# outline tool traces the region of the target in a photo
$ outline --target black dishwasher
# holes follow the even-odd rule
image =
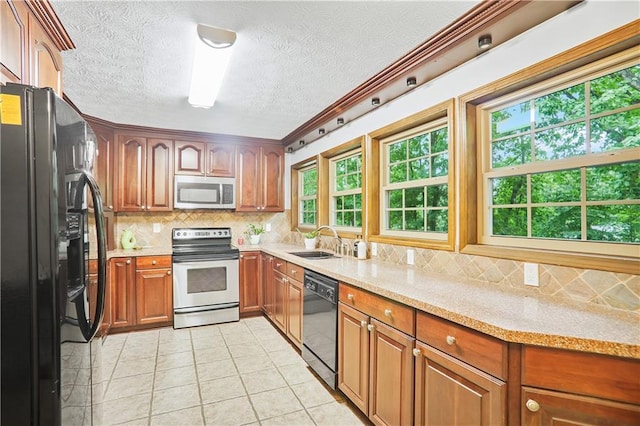
[[[317,374],[334,390],[337,386],[337,315],[338,281],[309,270],[305,270],[304,281],[302,352],[302,357]]]

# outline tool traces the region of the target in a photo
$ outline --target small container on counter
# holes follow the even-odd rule
[[[367,259],[367,245],[365,241],[359,241],[357,244],[357,258],[360,259]]]

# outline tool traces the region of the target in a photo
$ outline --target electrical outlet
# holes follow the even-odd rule
[[[524,263],[524,284],[532,286],[539,286],[539,275],[538,264],[534,263]]]
[[[159,223],[153,223],[153,233],[160,233],[161,231],[161,224]]]
[[[371,255],[373,256],[377,256],[377,243],[373,242],[372,244],[371,242]]]
[[[408,249],[407,252],[407,264],[412,265],[414,265],[415,261],[414,256],[414,250],[412,249]]]
[[[266,223],[265,226],[265,231],[267,232],[271,232],[271,225],[270,223]]]

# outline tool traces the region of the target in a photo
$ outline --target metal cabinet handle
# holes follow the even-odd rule
[[[296,275],[297,274],[297,270],[294,269],[291,271],[292,275]]]
[[[532,412],[536,412],[539,411],[540,407],[539,403],[537,401],[530,399],[529,399],[525,404],[528,410]]]
[[[363,327],[363,328],[367,326],[368,325],[367,321],[363,320],[361,322],[361,327]]]
[[[171,275],[172,271],[171,273],[171,270],[168,270],[167,273],[167,275]]]
[[[421,355],[421,353],[420,349],[416,348],[415,347],[412,351],[414,357],[417,357]]]
[[[375,328],[373,324],[368,324],[367,327],[368,331],[370,331],[370,332],[374,330]]]
[[[141,207],[142,210],[145,210],[146,207],[143,205]]]
[[[392,313],[391,309],[385,309],[384,314],[387,317],[391,317]]]
[[[354,295],[350,293],[347,296],[348,300],[353,301],[354,299]]]
[[[244,258],[244,255],[240,255],[240,258]]]
[[[279,262],[276,262],[276,267],[278,268],[282,266],[283,264]]]
[[[454,336],[448,335],[446,338],[446,343],[449,345],[454,345],[456,342],[456,338]]]
[[[157,263],[156,259],[155,261],[154,259],[152,262],[152,265],[156,265]]]
[[[109,209],[113,209],[113,205],[109,205],[108,207]]]
[[[126,261],[127,266],[128,265],[131,264],[131,260],[129,259],[127,260]]]

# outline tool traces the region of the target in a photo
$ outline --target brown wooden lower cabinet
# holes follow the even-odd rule
[[[128,257],[124,258],[113,258],[109,260],[109,285],[111,304],[111,327],[115,328],[133,326],[135,323],[135,258]]]
[[[89,260],[89,305],[90,309],[97,305],[98,285],[98,281],[97,260]],[[109,275],[107,267],[106,281],[106,289],[102,322],[99,331],[99,335],[109,334],[108,333],[111,323],[110,293],[109,288]]]
[[[369,418],[376,425],[413,425],[413,391],[414,361],[412,352],[415,339],[381,322],[339,302],[338,311],[338,375],[339,387]]]
[[[171,268],[160,268],[156,269],[140,269],[136,271],[136,324],[140,325],[169,322],[173,320],[173,287],[172,272]]]
[[[173,319],[173,281],[171,265],[171,256],[143,256],[139,257],[113,258],[109,260],[109,287],[111,310],[111,328],[128,328],[153,324],[169,324]]]
[[[487,374],[447,354],[418,341],[416,345],[416,355],[415,396],[415,424],[434,425],[501,425],[506,424],[506,401],[507,393],[506,383]]]
[[[274,296],[273,313],[272,319],[274,323],[282,332],[286,334],[287,321],[286,316],[288,285],[286,275],[274,270],[272,275],[273,283],[273,292]]]
[[[559,425],[597,425],[636,426],[640,424],[640,406],[597,398],[527,387],[522,387],[522,403],[525,408],[522,411],[522,426]]]
[[[522,383],[521,408],[522,424],[527,426],[532,425],[640,425],[640,360],[558,349],[524,345],[522,351]]]
[[[287,335],[290,339],[298,348],[302,348],[302,314],[303,292],[303,283],[288,276],[287,281],[287,330]]]
[[[261,264],[261,258],[259,250],[254,252],[244,252],[240,254],[239,268],[240,300],[240,314],[247,314],[261,311],[262,300],[262,286],[260,274]]]
[[[261,258],[261,270],[262,292],[262,310],[267,317],[273,320],[274,291],[273,272],[273,263],[274,257],[268,254],[262,253]]]

